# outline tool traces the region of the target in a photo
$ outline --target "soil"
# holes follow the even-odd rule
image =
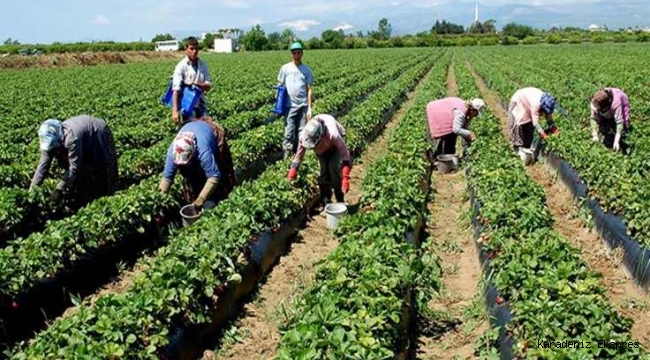
[[[586,226],[585,221],[578,217],[579,207],[575,202],[569,190],[550,169],[539,163],[525,168],[532,179],[544,187],[546,194],[546,201],[555,221],[555,229],[581,251],[581,259],[593,270],[602,275],[601,282],[606,288],[606,295],[610,303],[614,305],[620,314],[634,320],[634,324],[631,330],[631,337],[640,342],[645,349],[650,349],[650,299],[640,289],[636,288],[622,269],[620,250],[609,253],[607,249],[595,231]],[[507,118],[506,113],[498,101],[499,97],[494,91],[487,89],[484,83],[468,63],[468,67],[475,77],[479,89],[489,107],[499,118],[505,133]]]
[[[39,68],[71,67],[100,65],[111,64],[121,64],[139,62],[154,60],[179,59],[183,56],[181,52],[169,52],[165,51],[161,52],[149,51],[130,51],[126,52],[95,52],[73,53],[51,54],[36,56],[10,55],[5,57],[0,57],[0,69],[16,69]]]
[[[429,307],[459,320],[448,331],[436,337],[421,337],[417,359],[463,359],[474,358],[474,344],[477,338],[490,327],[481,300],[482,290],[479,286],[482,275],[478,253],[472,238],[471,226],[467,215],[470,209],[469,202],[465,195],[467,188],[466,176],[462,170],[454,173],[442,175],[434,172],[431,184],[435,199],[428,205],[429,214],[428,231],[431,244],[428,250],[436,252],[440,259],[443,271],[442,278],[444,286],[439,295],[430,302]],[[457,96],[457,87],[452,60],[447,79],[447,92],[449,96]],[[474,301],[478,301],[478,314],[469,310],[476,305]]]
[[[269,359],[275,357],[281,338],[279,328],[289,320],[295,303],[309,287],[313,279],[316,263],[323,259],[337,247],[338,242],[325,227],[325,215],[322,213],[310,220],[305,228],[301,229],[288,251],[279,261],[260,286],[255,300],[244,305],[244,310],[236,324],[238,336],[236,341],[223,340],[219,349],[214,351],[206,350],[203,355],[203,360],[224,359]],[[361,201],[361,185],[367,166],[386,149],[387,141],[397,125],[413,102],[413,98],[428,76],[425,76],[390,120],[381,136],[376,139],[355,162],[351,173],[350,190],[345,199],[351,209]]]

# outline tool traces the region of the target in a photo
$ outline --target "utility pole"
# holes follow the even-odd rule
[[[475,7],[475,23],[479,21],[479,15],[478,4],[476,4]]]

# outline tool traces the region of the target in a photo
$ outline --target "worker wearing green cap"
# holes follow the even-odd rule
[[[301,42],[294,42],[290,47],[292,61],[282,66],[278,76],[278,83],[285,86],[288,94],[291,100],[291,108],[286,116],[285,125],[285,130],[283,144],[284,158],[288,159],[296,152],[298,145],[298,135],[303,129],[307,121],[311,119],[312,91],[313,75],[311,69],[306,65],[302,63],[303,48]]]

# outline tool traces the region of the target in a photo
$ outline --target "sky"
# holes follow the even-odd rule
[[[407,5],[434,10],[443,0],[365,0],[361,1],[335,0],[329,1],[301,0],[277,1],[245,0],[28,0],[2,0],[3,19],[0,23],[0,42],[10,37],[24,43],[42,43],[99,40],[127,41],[150,40],[157,33],[210,30],[228,27],[237,27],[247,30],[255,24],[278,26],[291,29],[299,33],[319,24],[319,19],[342,11],[353,12],[379,7],[399,7]],[[530,1],[508,0],[485,0],[479,2],[486,5],[529,4],[549,7],[568,2],[565,0],[534,0]],[[570,0],[575,3],[591,3],[599,0]],[[352,25],[342,22],[337,28],[347,29]]]

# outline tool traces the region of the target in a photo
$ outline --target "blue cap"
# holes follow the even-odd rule
[[[543,112],[548,114],[552,114],[555,108],[556,104],[556,99],[551,95],[545,92],[542,96],[540,106]]]

